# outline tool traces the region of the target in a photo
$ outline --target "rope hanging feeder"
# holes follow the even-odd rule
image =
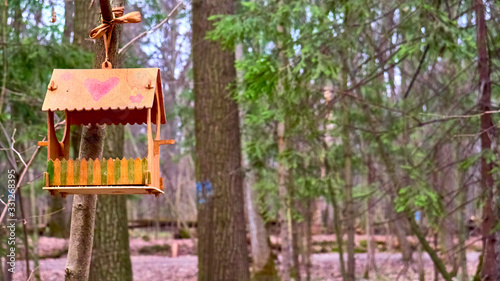
[[[102,65],[102,69],[109,69],[113,67],[109,60],[109,46],[113,29],[115,24],[136,23],[141,22],[141,17],[140,13],[136,11],[123,15],[124,11],[124,7],[118,7],[112,9],[113,18],[111,21],[107,21],[102,18],[102,23],[91,31],[89,36],[93,39],[98,39],[103,37],[105,49],[105,59]]]

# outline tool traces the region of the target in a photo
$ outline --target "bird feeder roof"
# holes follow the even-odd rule
[[[142,68],[140,69],[54,69],[42,108],[43,111],[67,111],[73,116],[72,123],[77,124],[99,123],[104,124],[123,124],[146,123],[147,109],[152,109],[152,122],[156,124],[156,115],[160,113],[160,123],[166,123],[159,68]]]

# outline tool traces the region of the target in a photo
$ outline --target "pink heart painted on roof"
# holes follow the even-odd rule
[[[140,103],[142,101],[143,97],[141,94],[139,94],[135,96],[130,96],[129,98],[132,103]]]
[[[95,101],[97,101],[110,92],[113,88],[119,84],[119,78],[115,77],[112,77],[106,80],[107,81],[102,82],[96,79],[93,79],[89,78],[84,81],[84,84],[89,93],[90,93]]]

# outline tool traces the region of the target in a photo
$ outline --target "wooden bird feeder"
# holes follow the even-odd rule
[[[153,68],[146,69],[128,69],[54,70],[48,88],[43,105],[42,110],[48,112],[48,142],[39,142],[39,146],[48,146],[48,162],[44,189],[50,191],[52,195],[60,194],[64,197],[68,194],[153,194],[157,196],[163,193],[163,181],[160,176],[159,159],[160,145],[174,144],[174,140],[160,140],[160,127],[166,122],[159,69]],[[69,159],[70,141],[70,125],[107,124],[145,124],[147,128],[147,158],[138,159]],[[57,140],[54,124],[54,111],[64,111],[65,117],[65,129],[62,141]],[[156,133],[153,139],[152,123],[156,125]]]

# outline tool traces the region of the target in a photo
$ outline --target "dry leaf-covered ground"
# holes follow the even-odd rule
[[[197,277],[197,257],[194,255],[195,251],[192,240],[160,240],[144,241],[140,239],[131,239],[130,245],[131,249],[134,280],[139,281],[154,281],[177,280],[195,281]],[[370,275],[370,280],[418,280],[418,268],[416,263],[406,264],[400,260],[401,255],[397,253],[380,252],[376,254],[377,272]],[[313,254],[312,280],[340,280],[339,257],[337,253]],[[64,270],[66,258],[64,253],[61,257],[44,259],[40,261],[40,269],[42,280],[47,281],[64,280]],[[41,237],[39,249],[41,255],[49,256],[67,249],[67,242],[63,239]],[[175,258],[159,255],[140,255],[141,249],[149,246],[170,244],[177,243],[179,247],[179,256]],[[471,251],[467,254],[469,275],[474,275],[479,256],[478,252]],[[361,278],[364,272],[366,261],[366,253],[356,254],[357,266],[357,275]],[[424,255],[424,266],[426,270],[427,280],[434,280],[434,268],[428,256]],[[24,261],[18,261],[14,280],[26,280],[25,266]]]

